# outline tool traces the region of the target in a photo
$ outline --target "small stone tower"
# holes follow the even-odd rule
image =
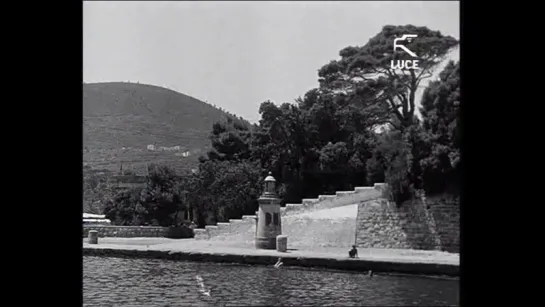
[[[276,181],[270,171],[264,182],[264,192],[258,200],[259,204],[258,215],[256,229],[255,245],[257,249],[276,249],[276,237],[281,234],[281,222],[280,201],[275,192],[275,187]]]

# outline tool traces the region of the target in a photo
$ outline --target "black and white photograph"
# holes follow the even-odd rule
[[[178,306],[460,306],[460,207],[461,189],[460,1],[83,1],[83,157],[82,276],[83,306],[170,307]]]

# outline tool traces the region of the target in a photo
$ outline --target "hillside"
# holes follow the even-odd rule
[[[205,153],[211,145],[208,138],[213,123],[231,115],[220,109],[192,97],[164,88],[150,85],[116,82],[107,83],[91,83],[83,84],[83,153],[83,161],[90,167],[117,171],[123,163],[123,168],[141,172],[145,171],[146,163],[158,163],[171,165],[179,171],[194,168],[200,155]],[[148,149],[148,145],[154,145],[156,148]]]

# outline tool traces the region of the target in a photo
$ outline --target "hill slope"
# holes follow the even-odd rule
[[[143,172],[147,163],[159,163],[171,165],[179,171],[195,167],[199,155],[204,154],[211,145],[208,138],[213,123],[231,115],[213,106],[194,98],[165,88],[150,85],[116,82],[107,83],[91,83],[83,84],[83,119],[84,133],[83,137],[84,155],[83,159],[86,164],[94,168],[106,169],[116,171],[122,163],[124,169],[133,169],[137,172]],[[155,145],[155,150],[149,150],[147,145]]]

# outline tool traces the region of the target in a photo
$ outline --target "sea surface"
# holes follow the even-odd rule
[[[360,272],[347,272],[290,267],[283,267],[276,269],[272,266],[259,266],[146,259],[131,259],[85,256],[83,260],[83,306],[269,306],[457,306],[459,301],[459,281],[454,279],[444,279],[423,277],[376,275],[372,277]]]

